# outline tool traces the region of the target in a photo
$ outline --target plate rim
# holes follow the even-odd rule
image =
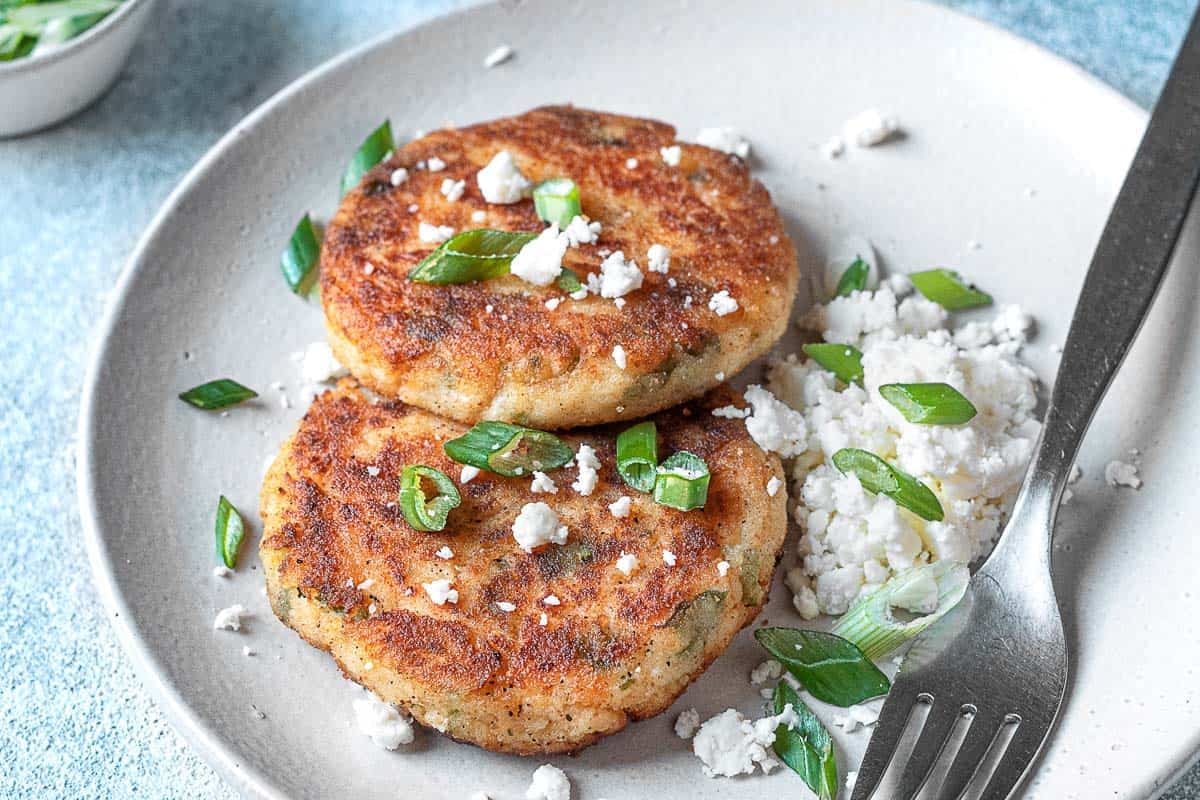
[[[381,48],[390,47],[424,29],[489,8],[507,5],[503,0],[486,0],[430,17],[367,39],[311,68],[271,95],[222,135],[183,176],[158,208],[122,267],[97,329],[82,387],[77,429],[76,485],[82,533],[94,587],[135,673],[169,723],[208,766],[243,796],[283,800],[290,798],[267,773],[241,761],[238,750],[224,739],[220,732],[185,702],[177,688],[169,681],[148,637],[141,633],[119,588],[102,528],[96,486],[97,459],[94,441],[99,421],[94,416],[101,370],[106,361],[118,318],[125,306],[134,276],[146,267],[146,251],[163,232],[169,218],[214,164],[265,117],[327,76]],[[1019,58],[1038,60],[1038,64],[1082,85],[1098,99],[1144,128],[1150,114],[1128,96],[1076,63],[994,23],[951,7],[926,0],[890,0],[888,5],[897,13],[912,11],[949,18],[998,42]],[[1158,798],[1200,759],[1200,752],[1194,752],[1159,780],[1150,798]],[[871,0],[853,0],[859,6],[871,5]]]

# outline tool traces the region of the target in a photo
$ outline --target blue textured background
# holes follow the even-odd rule
[[[91,335],[124,260],[161,202],[187,169],[231,126],[270,95],[324,60],[386,29],[403,27],[462,4],[456,0],[308,0],[215,2],[164,0],[114,90],[84,114],[49,132],[0,144],[0,556],[3,609],[0,613],[0,796],[9,797],[229,798],[233,793],[181,742],[142,690],[97,605],[80,535],[73,474],[73,446],[80,383],[86,366]],[[1007,27],[1086,67],[1143,105],[1152,104],[1189,19],[1191,0],[948,0],[948,5]],[[1194,770],[1167,798],[1200,798],[1200,770]]]

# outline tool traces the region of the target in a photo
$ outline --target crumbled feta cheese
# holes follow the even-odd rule
[[[692,738],[700,727],[701,722],[698,711],[694,708],[688,708],[679,714],[674,724],[674,731],[677,736],[682,739],[688,739]]]
[[[845,142],[840,136],[833,136],[824,143],[820,149],[823,156],[831,161],[839,157],[845,152]]]
[[[671,551],[664,549],[662,552],[662,559],[665,565],[671,567],[675,566],[677,561],[676,555]]]
[[[731,296],[727,290],[721,290],[711,296],[707,307],[719,316],[724,316],[732,313],[738,310],[739,306],[737,300]]]
[[[539,471],[534,471],[530,489],[532,493],[541,493],[556,494],[558,490],[556,485],[553,480],[546,473]]]
[[[755,667],[750,674],[750,682],[752,686],[761,686],[771,680],[779,678],[782,674],[782,666],[779,662],[772,659],[767,659]]]
[[[441,159],[435,156],[428,159],[426,163],[427,169],[432,172],[436,172],[443,171],[447,164]]]
[[[647,269],[652,272],[667,274],[669,271],[670,257],[670,251],[668,247],[660,244],[654,244],[648,249],[647,256]]]
[[[406,182],[409,176],[409,171],[405,168],[401,167],[394,170],[390,176],[390,182],[392,186],[397,187]]]
[[[401,712],[393,706],[384,702],[372,693],[367,692],[352,702],[358,730],[370,738],[375,744],[389,750],[396,750],[400,745],[411,743],[414,739],[414,730],[411,718]]]
[[[601,223],[597,221],[591,221],[580,215],[576,215],[562,232],[567,236],[570,246],[574,247],[583,244],[590,244],[596,242],[602,229]]]
[[[378,466],[373,465],[369,465],[366,469],[367,474],[372,477],[375,477],[379,475],[381,470]]]
[[[660,147],[660,154],[664,163],[670,166],[678,166],[681,160],[682,151],[679,145],[668,146]]]
[[[420,241],[427,243],[440,243],[449,239],[454,235],[455,231],[454,227],[443,225],[435,225],[422,221],[418,224],[418,236]]]
[[[481,470],[476,467],[467,465],[462,468],[460,475],[460,482],[464,484],[469,483],[480,474]]]
[[[223,578],[234,574],[232,570],[223,565],[219,565],[213,568],[212,573],[213,577]]]
[[[447,603],[456,604],[459,597],[457,589],[451,588],[451,583],[449,579],[438,579],[428,583],[422,583],[422,587],[425,591],[432,602],[436,605],[441,606]]]
[[[882,143],[898,132],[899,124],[895,117],[875,109],[868,109],[845,122],[844,130],[846,139],[859,147],[871,147]]]
[[[242,646],[242,653],[244,657],[251,657],[256,655],[256,651],[248,646]]]
[[[548,606],[557,606],[561,604],[560,599],[556,595],[550,594],[543,598],[542,603]]]
[[[992,329],[998,342],[1013,341],[1024,342],[1033,326],[1033,318],[1016,305],[1009,304],[1000,307],[997,315],[992,322]]]
[[[465,180],[455,180],[451,178],[447,178],[443,180],[440,189],[441,193],[449,202],[456,202],[464,195],[466,183]]]
[[[244,617],[249,615],[246,608],[240,604],[236,604],[229,607],[222,609],[216,614],[213,625],[214,630],[226,630],[239,631]]]
[[[719,576],[724,577],[728,574],[731,565],[726,561],[723,560],[718,562],[716,566]]]
[[[303,352],[300,362],[300,369],[302,377],[307,383],[318,383],[332,381],[347,374],[348,370],[337,361],[328,343],[320,340],[309,344]]]
[[[627,553],[621,553],[615,564],[617,570],[628,576],[632,574],[636,568],[638,561],[635,555]]]
[[[545,627],[548,623],[548,615],[544,612],[540,614],[539,621],[539,625]]]
[[[443,545],[440,549],[435,552],[435,556],[440,559],[449,560],[454,557],[454,553],[450,547]]]
[[[555,298],[550,298],[545,301],[544,305],[548,310],[553,311],[557,309],[561,302],[561,298],[553,297]]]
[[[614,299],[614,306],[618,309],[623,309],[626,304],[626,299],[618,297]]]
[[[572,483],[572,488],[580,494],[586,496],[591,495],[598,482],[598,471],[601,464],[594,450],[590,445],[582,444],[577,452],[575,461],[578,468],[578,479]]]
[[[629,516],[631,512],[632,501],[629,496],[622,496],[608,506],[609,510],[613,517],[618,518],[625,518]]]
[[[746,428],[755,442],[765,451],[778,453],[782,457],[787,458],[801,454],[807,447],[808,428],[804,415],[781,402],[770,392],[758,385],[750,385],[743,396],[751,407],[751,413],[746,419]]]
[[[627,362],[626,352],[620,344],[614,346],[611,354],[614,361],[618,367],[623,370],[626,368]]]
[[[510,273],[534,285],[545,286],[552,284],[562,271],[562,261],[568,246],[568,238],[560,232],[556,224],[552,224],[534,239],[523,246],[510,263]]]
[[[623,296],[641,287],[643,280],[643,275],[634,260],[626,261],[622,251],[616,251],[608,256],[601,264],[601,273],[597,282],[598,294],[605,298],[615,298]],[[589,274],[589,284],[593,277]]]
[[[499,601],[495,604],[499,610],[506,613],[510,613],[516,610],[516,604],[506,601]]]
[[[846,709],[846,715],[837,715],[832,718],[832,724],[842,728],[848,733],[852,733],[862,728],[869,727],[877,723],[879,715],[879,708],[862,704],[857,704]]]
[[[712,415],[720,418],[741,419],[748,417],[751,413],[751,409],[740,409],[732,405],[719,407],[712,410]]]
[[[714,127],[702,129],[696,136],[696,142],[701,145],[746,159],[750,153],[750,144],[736,129],[729,127]]]
[[[490,51],[483,61],[483,66],[488,69],[496,67],[512,58],[515,52],[512,47],[506,44],[502,44]]]
[[[1138,475],[1137,465],[1119,460],[1113,460],[1106,465],[1104,473],[1106,483],[1112,487],[1122,486],[1137,489],[1143,484]]]
[[[574,292],[569,293],[569,297],[574,300],[582,300],[586,298],[588,294],[588,289],[585,287],[581,287],[580,289]]]
[[[714,376],[716,380],[722,382],[725,380],[726,376],[724,372],[717,372]]]
[[[482,210],[476,210],[471,213],[471,217],[472,222],[477,223],[482,223],[486,220],[487,216],[486,212]]]
[[[630,157],[626,160],[625,164],[626,168],[631,170],[637,168],[638,164],[639,164],[638,159]]]
[[[704,722],[693,738],[693,751],[703,762],[703,773],[709,777],[722,776],[731,777],[736,775],[753,773],[757,765],[766,773],[779,766],[770,749],[775,739],[775,732],[780,724],[793,728],[799,719],[789,703],[781,714],[752,721],[746,719],[736,709],[729,709]]]
[[[529,553],[536,548],[546,544],[566,544],[568,531],[566,526],[560,524],[558,514],[543,501],[524,505],[515,520],[512,529],[514,538],[523,551]]]
[[[885,282],[896,298],[903,298],[914,291],[914,287],[911,281],[907,275],[901,273],[897,273],[886,277]]]
[[[546,764],[537,768],[533,774],[531,783],[525,794],[525,800],[570,800],[570,783],[565,773],[559,768]]]
[[[486,202],[497,204],[510,204],[518,202],[531,194],[532,184],[521,172],[511,154],[503,149],[495,155],[488,164],[477,173],[477,183]]]
[[[773,475],[769,480],[766,486],[766,490],[769,497],[775,497],[782,485],[782,481]]]

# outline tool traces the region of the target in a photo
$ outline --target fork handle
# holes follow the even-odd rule
[[[1043,530],[1042,542],[1028,542],[1048,560],[1054,516],[1084,433],[1146,317],[1164,277],[1200,179],[1200,11],[1191,24],[1110,215],[1094,255],[1073,316],[1033,463],[1026,476],[1013,511],[1014,524],[1021,517],[1038,525],[1010,525],[1010,532]]]

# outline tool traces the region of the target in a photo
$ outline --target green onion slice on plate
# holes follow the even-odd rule
[[[879,387],[879,394],[892,405],[910,422],[919,424],[950,425],[966,423],[976,416],[977,410],[971,402],[953,387],[945,383],[915,383],[911,384],[884,384]]]
[[[705,505],[710,481],[710,471],[703,459],[687,451],[679,451],[670,456],[657,468],[654,489],[654,500],[659,504],[685,511],[701,508]]]
[[[776,728],[773,750],[785,764],[799,775],[820,800],[835,800],[840,786],[836,760],[830,735],[817,717],[800,698],[797,692],[785,681],[780,681],[776,687],[773,699],[774,713],[780,715],[789,704],[798,717],[797,725],[790,727],[783,723]]]
[[[832,632],[856,644],[868,658],[876,659],[884,657],[926,629],[954,607],[964,597],[970,578],[969,570],[965,564],[949,561],[937,561],[907,570],[892,577],[873,593],[855,603],[833,626]],[[892,612],[896,607],[920,615],[906,621],[897,620]]]
[[[991,296],[979,290],[964,280],[960,274],[952,270],[939,268],[909,274],[909,278],[917,290],[928,299],[951,311],[989,305],[993,302]]]
[[[854,383],[861,385],[863,380],[862,353],[856,348],[850,345],[829,343],[815,343],[802,345],[802,351],[821,367],[834,374],[838,379],[847,384]]]
[[[859,256],[843,271],[835,290],[834,297],[841,297],[848,296],[855,291],[861,291],[866,288],[869,272],[869,264]]]
[[[415,282],[440,285],[459,284],[490,279],[507,274],[512,260],[526,244],[536,238],[536,234],[488,229],[474,229],[457,234],[441,244],[409,272],[409,279]]]
[[[381,125],[369,134],[356,151],[346,169],[341,182],[341,189],[343,196],[354,188],[371,168],[383,161],[395,147],[394,140],[389,120],[385,120]]]
[[[881,458],[868,451],[855,448],[844,448],[834,453],[831,460],[842,473],[856,475],[864,488],[873,493],[884,495],[928,521],[941,521],[944,517],[943,509],[935,494],[924,484],[914,477],[894,467]]]
[[[559,177],[540,182],[533,190],[533,199],[536,212],[539,218],[548,223],[556,223],[560,229],[565,229],[574,218],[582,213],[578,186],[571,179]]]
[[[428,532],[444,530],[449,512],[461,504],[461,496],[453,481],[444,473],[434,468],[422,465],[409,465],[404,468],[401,475],[399,498],[400,506],[405,519],[415,530]],[[430,480],[437,492],[431,501],[427,498],[422,483],[423,479]]]
[[[309,215],[305,214],[298,223],[281,257],[280,265],[284,277],[293,293],[303,296],[309,292],[317,275],[316,269],[319,259],[319,246],[316,234]]]
[[[217,556],[227,568],[232,569],[236,567],[239,547],[244,537],[244,523],[239,513],[225,496],[220,495],[215,520],[215,536]]]
[[[890,688],[890,681],[857,646],[842,637],[827,632],[777,627],[765,627],[755,631],[755,639],[797,679],[810,694],[818,700],[841,707],[848,707],[885,694]]]
[[[535,471],[548,471],[565,465],[574,455],[570,447],[553,434],[504,422],[486,421],[475,424],[464,436],[444,443],[443,450],[454,461],[508,477],[528,475]]]
[[[234,405],[258,396],[256,392],[230,379],[218,379],[199,385],[180,394],[179,398],[185,402],[197,408],[208,410],[219,409]]]
[[[616,441],[616,459],[618,473],[626,484],[639,492],[650,493],[655,489],[658,463],[656,425],[652,420],[637,424],[619,434]]]

